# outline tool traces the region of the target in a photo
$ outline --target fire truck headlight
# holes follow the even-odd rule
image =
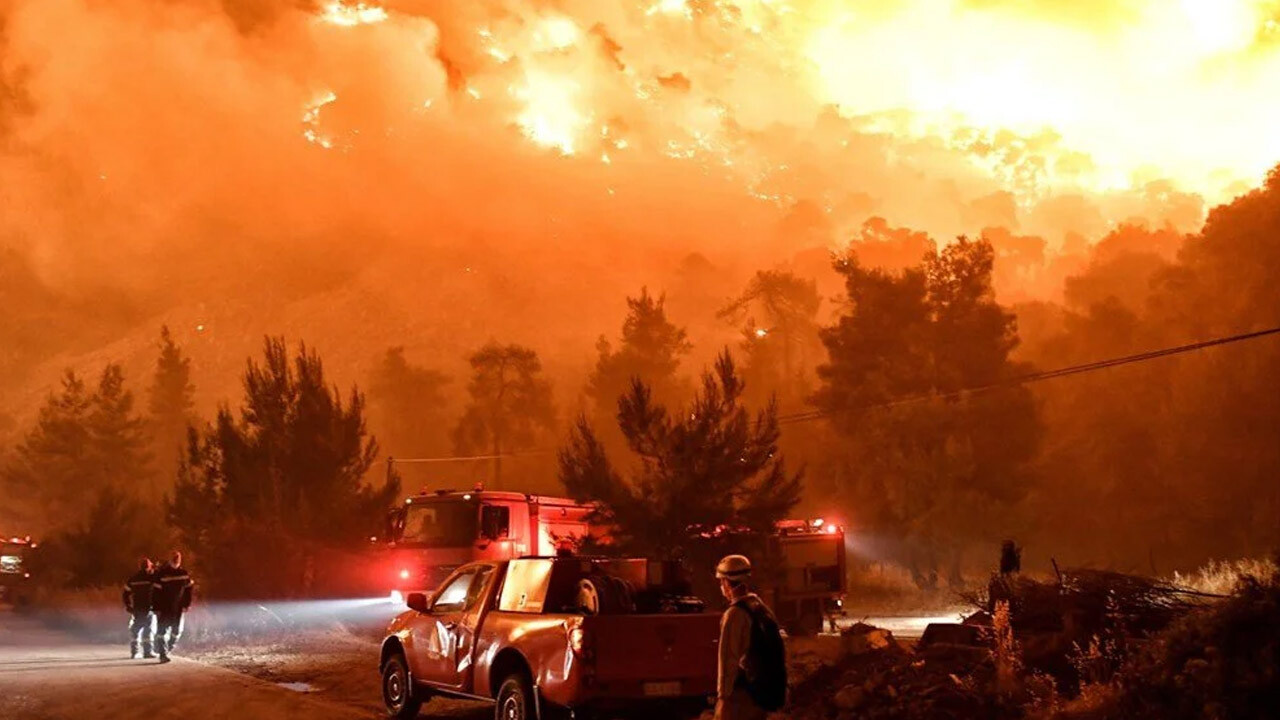
[[[817,518],[811,521],[812,526],[816,528],[821,528],[825,522],[823,518]]]
[[[829,534],[836,534],[839,528],[834,524],[828,524],[826,527],[826,532]]]

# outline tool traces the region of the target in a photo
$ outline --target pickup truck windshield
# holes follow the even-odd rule
[[[466,547],[472,545],[478,538],[478,511],[474,504],[467,502],[427,502],[407,506],[401,543],[433,548],[456,547]]]

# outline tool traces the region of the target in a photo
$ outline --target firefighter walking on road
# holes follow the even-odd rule
[[[153,608],[154,585],[155,579],[154,565],[150,559],[143,557],[139,563],[139,570],[126,581],[122,595],[124,606],[129,615],[130,658],[137,658],[141,649],[144,658],[152,658]]]
[[[182,631],[185,612],[191,606],[193,582],[186,569],[182,567],[182,557],[180,551],[174,551],[169,561],[155,572],[153,587],[154,591],[153,606],[157,622],[157,628],[155,638],[155,649],[162,663],[169,661],[169,654],[177,643]]]
[[[786,701],[787,685],[785,650],[777,622],[771,611],[748,584],[752,571],[751,561],[743,555],[731,555],[722,559],[715,571],[723,595],[730,605],[722,617],[719,647],[719,663],[715,720],[765,720],[769,712],[781,709]]]

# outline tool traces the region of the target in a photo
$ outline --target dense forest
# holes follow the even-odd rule
[[[11,420],[0,476],[8,502],[5,523],[56,538],[71,583],[93,583],[159,538],[198,548],[196,558],[236,563],[235,543],[254,544],[258,532],[294,539],[299,547],[350,544],[365,534],[405,486],[484,483],[497,487],[558,491],[604,500],[655,534],[627,541],[652,553],[671,547],[672,525],[735,518],[758,522],[797,512],[836,514],[848,525],[858,560],[901,562],[922,584],[955,583],[990,560],[977,551],[1014,536],[1036,557],[1161,573],[1222,557],[1262,555],[1279,542],[1280,476],[1280,342],[1266,338],[1031,384],[1016,379],[1034,373],[1276,326],[1280,291],[1271,280],[1280,268],[1280,176],[1277,169],[1265,184],[1210,212],[1201,231],[1183,236],[1133,223],[1118,226],[1073,258],[995,230],[943,242],[873,220],[818,273],[795,261],[760,271],[704,311],[738,338],[724,346],[677,322],[662,291],[638,287],[615,333],[602,329],[590,370],[572,387],[551,382],[539,358],[542,348],[494,342],[470,352],[461,378],[450,359],[397,346],[371,353],[367,373],[347,389],[337,388],[318,348],[271,337],[241,375],[243,399],[205,416],[192,401],[196,383],[207,379],[199,348],[182,347],[168,327],[159,330],[147,376],[127,376],[119,364],[69,369],[33,416]],[[386,476],[381,460],[388,456],[501,457],[453,463],[431,477]],[[1060,301],[1015,300],[1017,279],[1067,262]],[[720,359],[700,368],[694,349],[707,343]],[[27,330],[5,325],[9,347]],[[6,282],[4,293],[30,292],[30,286]],[[713,458],[743,457],[718,470]]]

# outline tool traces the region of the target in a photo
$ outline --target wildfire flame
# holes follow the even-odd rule
[[[702,164],[705,171],[738,178],[749,195],[772,202],[792,202],[795,194],[776,185],[793,171],[786,153],[755,142],[753,132],[780,125],[802,126],[833,107],[855,132],[932,142],[959,156],[1025,201],[1071,187],[1105,193],[1164,177],[1210,198],[1234,181],[1253,182],[1280,157],[1280,93],[1266,90],[1280,77],[1280,3],[1275,0],[1186,0],[1121,4],[1084,2],[1075,14],[1053,2],[1000,3],[965,0],[888,0],[854,4],[825,0],[661,0],[636,3],[563,4],[558,15],[512,0],[470,35],[483,62],[472,61],[460,91],[506,119],[533,143],[569,156],[610,165],[622,149]],[[335,25],[350,26],[388,21],[388,12],[373,4],[338,2],[325,4],[320,18]]]
[[[320,17],[322,21],[336,25],[347,27],[372,24],[383,22],[388,19],[388,13],[381,7],[360,2],[356,3],[348,3],[341,0],[335,0],[324,5]]]
[[[512,90],[513,96],[525,105],[517,117],[517,122],[527,137],[538,144],[557,149],[565,155],[573,155],[583,132],[590,122],[590,116],[579,111],[576,107],[581,89],[572,79],[541,72],[527,74],[523,83]]]
[[[337,100],[337,95],[331,91],[327,91],[305,107],[302,117],[302,122],[304,126],[303,136],[307,141],[326,149],[331,149],[334,143],[331,138],[323,134],[319,129],[321,109]]]

